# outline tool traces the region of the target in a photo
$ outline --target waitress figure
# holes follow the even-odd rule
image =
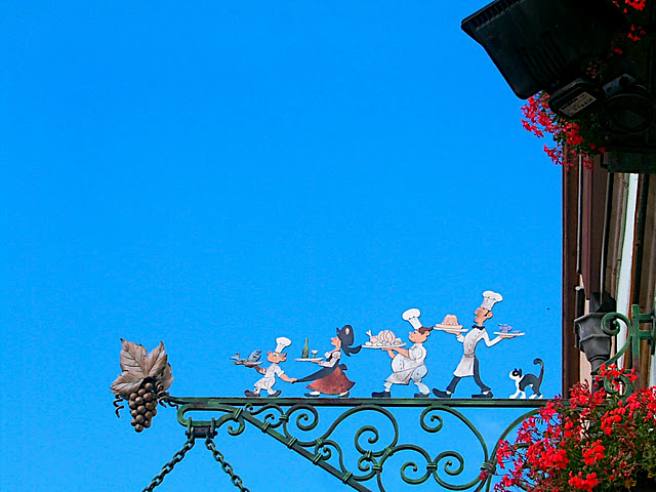
[[[331,339],[331,344],[335,347],[332,351],[325,353],[325,359],[316,363],[322,368],[303,378],[298,379],[296,382],[311,382],[306,388],[310,391],[304,396],[313,397],[317,397],[323,394],[328,395],[336,395],[342,398],[348,398],[350,389],[356,384],[347,378],[344,372],[347,368],[340,360],[342,352],[349,356],[356,354],[362,349],[360,345],[354,347],[354,332],[351,325],[345,325],[344,327],[336,330],[336,336]]]

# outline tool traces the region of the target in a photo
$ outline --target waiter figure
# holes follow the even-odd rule
[[[455,391],[457,385],[463,377],[473,376],[475,383],[479,386],[481,393],[472,395],[472,398],[483,398],[488,399],[493,397],[490,387],[484,384],[480,376],[479,361],[475,354],[476,346],[480,340],[484,340],[487,347],[491,347],[508,337],[501,335],[491,340],[484,326],[485,322],[493,317],[492,309],[494,304],[503,300],[501,294],[491,291],[485,291],[483,294],[483,302],[474,312],[474,322],[473,329],[464,336],[459,334],[456,339],[463,344],[463,356],[453,374],[453,377],[445,392],[434,387],[432,393],[439,398],[450,398]]]

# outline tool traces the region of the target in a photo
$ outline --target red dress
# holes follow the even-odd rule
[[[332,366],[323,366],[326,367],[335,367],[332,371],[325,376],[315,380],[306,387],[312,391],[317,391],[324,394],[339,395],[348,391],[353,387],[355,383],[347,378],[344,372],[339,365],[339,362],[341,351],[337,350],[330,353],[330,359],[325,363],[332,364]]]

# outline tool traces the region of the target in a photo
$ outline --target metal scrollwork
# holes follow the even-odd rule
[[[178,420],[183,426],[220,428],[224,425],[229,436],[238,436],[249,426],[257,428],[330,473],[354,489],[364,492],[375,488],[383,492],[387,491],[384,477],[395,469],[398,477],[409,486],[423,484],[432,480],[443,489],[457,491],[490,489],[491,476],[481,475],[480,470],[495,470],[496,443],[491,454],[484,438],[477,428],[457,407],[476,408],[498,406],[509,408],[531,408],[530,412],[516,419],[499,438],[504,439],[527,416],[536,412],[536,408],[544,405],[545,401],[507,400],[484,404],[467,400],[434,401],[392,400],[381,402],[372,399],[331,401],[321,400],[274,399],[260,401],[236,398],[171,398],[170,402],[178,407]],[[467,465],[463,454],[455,450],[431,450],[412,442],[402,442],[398,420],[389,407],[404,407],[420,409],[417,422],[420,429],[428,434],[439,434],[445,430],[445,416],[464,425],[480,449],[481,461],[474,464],[474,475],[469,477],[464,475],[473,468]],[[338,432],[346,421],[357,422],[358,417],[367,418],[367,423],[353,431],[351,445],[340,442]],[[339,415],[331,419],[324,430],[320,430],[321,408],[343,408]],[[198,411],[219,413],[212,421],[192,421],[190,414]],[[398,468],[389,461],[393,458],[409,455]]]
[[[611,312],[604,315],[601,321],[601,327],[604,333],[612,337],[618,335],[621,329],[621,324],[626,325],[627,333],[626,343],[622,347],[617,350],[616,354],[607,361],[606,365],[615,364],[626,351],[630,344],[631,339],[634,334],[633,331],[633,326],[630,320],[623,314],[615,312]]]
[[[652,355],[656,346],[656,317],[654,312],[641,313],[639,305],[633,305],[631,311],[631,318],[621,313],[613,312],[605,314],[601,321],[601,327],[604,332],[611,337],[619,334],[622,325],[626,326],[626,340],[623,346],[618,348],[615,354],[605,362],[606,366],[616,364],[629,348],[631,349],[631,367],[639,369],[640,348],[643,340],[649,341]],[[634,384],[623,374],[614,379],[605,378],[603,384],[606,392],[627,396],[633,392]],[[651,326],[646,330],[642,330],[640,326],[647,323]]]

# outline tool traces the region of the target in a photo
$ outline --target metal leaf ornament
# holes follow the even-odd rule
[[[157,404],[164,406],[168,395],[167,391],[173,380],[172,372],[164,346],[162,342],[148,354],[143,345],[121,339],[122,346],[120,354],[120,365],[122,372],[111,385],[111,390],[115,396],[114,404],[116,416],[120,416],[120,410],[125,407],[121,403],[127,400],[132,418],[131,424],[138,433],[146,428],[150,427],[152,419],[157,413]]]

